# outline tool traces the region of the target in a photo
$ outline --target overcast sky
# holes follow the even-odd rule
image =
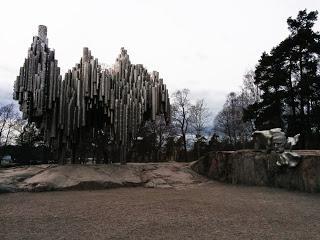
[[[190,1],[160,0],[96,1],[92,0],[84,1],[76,0],[52,1],[38,0],[19,1],[12,0],[1,2],[0,26],[1,33],[0,42],[0,105],[11,100],[14,80],[23,62],[32,41],[32,37],[37,34],[37,27],[41,24],[48,26],[49,47],[56,49],[56,57],[63,72],[72,67],[80,60],[83,46],[88,46],[101,63],[113,64],[122,46],[127,49],[132,63],[142,63],[149,71],[156,70],[160,72],[171,93],[177,89],[187,88],[191,90],[193,98],[205,98],[213,113],[220,110],[227,94],[231,91],[237,91],[241,84],[244,73],[255,66],[263,51],[268,51],[285,38],[288,34],[286,19],[291,16],[296,17],[298,11],[306,8],[309,10],[320,10],[320,0],[232,0],[211,1],[199,0]],[[319,21],[313,29],[320,31]]]

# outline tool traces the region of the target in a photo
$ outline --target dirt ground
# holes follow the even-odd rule
[[[287,190],[261,187],[236,186],[214,182],[208,182],[193,187],[181,189],[171,188],[125,188],[90,191],[66,191],[31,193],[27,192],[0,194],[0,239],[143,239],[269,239],[320,239],[320,195],[285,191]]]

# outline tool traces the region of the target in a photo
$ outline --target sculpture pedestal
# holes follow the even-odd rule
[[[273,153],[268,154],[264,152],[249,150],[243,150],[239,151],[229,151],[211,152],[197,161],[192,166],[193,170],[212,179],[233,184],[242,184],[262,186],[267,186],[284,188],[309,192],[320,192],[320,150],[296,151],[302,157],[301,161],[296,167],[292,168],[285,166],[280,167],[276,164],[279,159],[279,154]]]

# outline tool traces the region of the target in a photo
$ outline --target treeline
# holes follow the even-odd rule
[[[190,96],[190,92],[187,88],[175,92],[172,96],[171,115],[171,120],[169,124],[164,118],[164,116],[157,116],[155,121],[148,121],[140,127],[139,132],[130,149],[132,149],[127,156],[127,162],[141,162],[178,161],[190,161],[201,156],[206,151],[207,137],[206,127],[211,114],[203,98],[192,103]],[[12,103],[11,104],[0,107],[0,156],[11,155],[15,162],[24,164],[36,162],[37,163],[57,162],[58,156],[53,155],[54,149],[50,152],[49,147],[44,144],[43,135],[35,125],[34,123],[29,123],[25,120],[21,119],[21,114]],[[86,159],[84,159],[80,162],[107,163],[117,162],[117,153],[112,151],[109,147],[109,141],[104,136],[103,132],[99,132],[95,138],[88,138],[83,141],[83,145],[80,150],[85,152]],[[66,152],[67,163],[72,157],[72,152]],[[104,156],[100,156],[102,152]]]
[[[171,119],[170,124],[166,124],[165,120],[160,116],[157,117],[155,121],[146,123],[142,128],[129,156],[129,161],[140,162],[144,162],[148,161],[152,162],[159,161],[191,161],[200,157],[203,153],[207,151],[207,128],[210,117],[210,112],[204,99],[200,99],[194,102],[193,103],[190,97],[190,90],[186,89],[178,90],[172,94],[171,103]]]
[[[250,121],[244,121],[244,113],[247,108],[252,105],[260,101],[261,97],[261,92],[259,88],[255,85],[255,76],[253,71],[248,71],[244,76],[243,83],[241,89],[238,93],[234,92],[229,93],[227,97],[226,101],[221,111],[217,115],[214,120],[214,133],[217,137],[217,142],[219,139],[221,148],[225,150],[234,150],[246,148],[252,148],[252,134],[256,127],[254,121],[248,120]]]
[[[320,148],[320,71],[319,67],[320,47],[320,33],[312,29],[317,19],[318,12],[304,10],[299,12],[295,19],[291,17],[287,19],[289,35],[268,53],[264,51],[254,71],[248,73],[245,77],[244,86],[240,94],[230,93],[223,109],[218,115],[215,120],[215,128],[220,135],[230,143],[235,146],[242,147],[246,144],[253,130],[260,130],[280,127],[285,130],[286,134],[290,137],[300,132],[301,136],[299,143],[299,148]]]
[[[0,159],[7,155],[11,156],[13,162],[20,164],[29,164],[46,163],[52,159],[50,152],[48,147],[44,145],[43,136],[33,123],[29,123],[21,118],[21,114],[13,103],[1,106],[0,107]]]

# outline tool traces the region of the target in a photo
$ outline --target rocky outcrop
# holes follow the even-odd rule
[[[32,191],[73,190],[87,190],[126,187],[133,187],[138,186],[150,188],[182,188],[196,184],[206,180],[191,170],[188,163],[172,163],[148,163],[146,164],[132,163],[125,165],[116,164],[102,165],[49,165],[27,166],[3,169],[0,169],[0,193],[23,191]]]
[[[201,158],[192,165],[191,168],[198,173],[215,180],[235,184],[241,184],[278,187],[303,191],[310,192],[320,192],[320,151],[294,151],[302,156],[302,160],[296,167],[292,168],[285,166],[280,167],[276,164],[279,159],[279,155],[275,153],[267,153],[256,151],[245,150],[241,151],[228,151],[212,152]]]

